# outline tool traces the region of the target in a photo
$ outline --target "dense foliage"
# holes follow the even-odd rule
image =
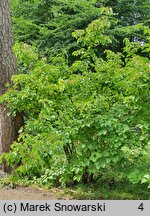
[[[101,46],[100,52],[102,52],[106,49],[111,49],[114,51],[122,51],[123,45],[122,41],[126,37],[130,38],[131,42],[136,39],[137,40],[143,41],[145,38],[143,33],[140,28],[131,28],[136,24],[140,22],[144,23],[144,25],[149,25],[149,18],[150,11],[149,0],[135,0],[133,5],[133,1],[121,0],[110,1],[108,0],[102,0],[98,1],[94,0],[77,0],[73,1],[71,0],[67,1],[57,0],[49,0],[45,1],[41,0],[34,0],[30,1],[26,0],[12,0],[13,18],[13,24],[15,40],[20,42],[24,42],[37,47],[38,49],[39,56],[45,55],[50,63],[54,56],[63,55],[68,59],[70,64],[75,59],[72,55],[73,51],[79,49],[79,44],[77,44],[75,39],[71,35],[74,30],[81,29],[85,29],[90,22],[101,17],[101,8],[104,4],[104,6],[112,7],[114,12],[114,16],[108,16],[111,21],[111,28],[107,30],[107,34],[111,37],[112,43],[110,44],[105,44],[105,47]]]
[[[111,9],[98,4],[94,1],[75,1],[67,4],[62,1],[23,1],[19,11],[15,9],[18,1],[14,1],[14,29],[16,40],[14,50],[17,57],[20,70],[20,74],[12,77],[13,86],[9,86],[8,92],[0,99],[6,101],[11,114],[15,115],[18,112],[23,112],[25,117],[25,126],[20,129],[18,141],[12,144],[10,152],[2,156],[13,169],[15,179],[25,177],[31,180],[43,184],[66,185],[71,183],[84,182],[84,183],[97,181],[98,179],[128,180],[134,183],[146,183],[150,188],[150,143],[149,139],[150,129],[150,65],[149,61],[150,31],[148,26],[140,23],[129,26],[124,16],[124,26],[117,25],[116,18]],[[27,23],[21,29],[22,23]],[[134,40],[137,34],[139,40]],[[122,3],[127,1],[116,1]]]

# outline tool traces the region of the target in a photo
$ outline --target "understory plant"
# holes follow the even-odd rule
[[[100,178],[106,178],[112,177],[118,180],[127,179],[133,183],[141,182],[147,184],[150,188],[150,144],[149,140],[150,128],[150,67],[148,54],[149,52],[149,28],[142,25],[139,26],[147,38],[144,44],[137,42],[130,42],[127,38],[123,40],[124,46],[123,52],[118,53],[108,49],[101,53],[100,48],[113,43],[107,31],[111,26],[111,23],[107,17],[112,16],[112,11],[107,8],[103,10],[101,18],[95,20],[84,30],[77,30],[72,34],[81,48],[73,53],[76,59],[71,66],[67,64],[67,60],[62,57],[54,58],[50,65],[45,58],[38,58],[35,48],[22,43],[16,44],[16,52],[19,63],[27,73],[12,76],[13,86],[9,87],[7,92],[0,100],[6,102],[11,114],[15,115],[18,112],[24,112],[25,124],[19,131],[20,135],[17,141],[12,144],[10,153],[5,153],[0,157],[7,161],[8,165],[12,167],[13,175],[17,178],[25,178],[46,184],[50,183],[55,185],[82,182],[86,183],[95,181]]]

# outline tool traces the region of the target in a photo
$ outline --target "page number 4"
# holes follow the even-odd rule
[[[144,209],[143,203],[141,203],[138,208],[139,210],[143,211]]]

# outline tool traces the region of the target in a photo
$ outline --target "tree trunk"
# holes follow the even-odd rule
[[[13,40],[12,39],[11,19],[10,10],[9,0],[0,0],[0,96],[4,94],[5,93],[7,89],[6,87],[6,83],[10,83],[11,76],[16,73],[16,61],[12,51]],[[22,117],[23,116],[19,115],[15,118],[11,117],[12,116],[7,117],[7,110],[4,109],[4,104],[0,105],[0,154],[4,152],[8,152],[10,149],[10,144],[17,138],[18,130],[22,123]]]

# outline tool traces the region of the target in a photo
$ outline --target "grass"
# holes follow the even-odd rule
[[[69,189],[65,189],[66,191],[66,193],[71,193],[74,198],[75,199],[84,200],[82,199],[88,200],[86,199],[97,200],[141,200],[150,200],[150,190],[144,185],[137,184],[135,185],[124,182],[110,187],[106,184],[94,185],[88,184],[90,185],[82,185],[74,187],[73,190],[70,191],[70,187]]]

